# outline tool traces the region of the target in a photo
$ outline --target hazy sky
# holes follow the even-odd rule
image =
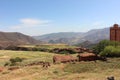
[[[91,29],[96,29],[103,28],[111,26],[115,23],[116,23],[120,24],[120,0],[0,0],[0,31],[19,32],[21,32],[28,35],[39,35],[56,32],[85,32]]]

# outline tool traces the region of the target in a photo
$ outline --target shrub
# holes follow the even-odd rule
[[[10,61],[11,63],[22,62],[22,58],[17,57],[15,58],[11,58]]]
[[[11,63],[7,62],[3,65],[6,66],[11,65],[9,64]]]
[[[58,71],[53,71],[54,74],[58,74]]]
[[[107,46],[100,54],[101,56],[112,57],[120,57],[120,46],[115,47],[113,46]]]
[[[93,46],[93,51],[97,54],[98,54],[102,51],[103,51],[105,47],[109,45],[109,41],[105,40],[104,40],[100,42],[94,47]]]
[[[112,41],[106,40],[102,40],[104,41],[101,41],[95,46],[93,48],[94,53],[98,54],[104,50],[105,48],[105,47],[109,46],[113,46],[116,47],[120,45],[120,42]]]
[[[13,66],[18,65],[16,64],[23,61],[23,58],[15,57],[17,58],[11,58],[8,63],[7,61],[4,65],[5,66]]]

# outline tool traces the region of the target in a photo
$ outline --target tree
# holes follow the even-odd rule
[[[94,47],[93,48],[94,53],[98,54],[102,51],[103,51],[106,46],[110,45],[110,41],[106,40],[104,40],[100,42]]]

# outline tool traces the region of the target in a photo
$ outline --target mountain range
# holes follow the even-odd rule
[[[73,45],[84,43],[85,44],[89,44],[88,46],[92,44],[98,43],[100,41],[106,39],[108,40],[109,38],[109,28],[105,28],[103,29],[94,29],[87,32],[64,32],[54,33],[38,36],[29,36],[21,33],[15,32],[0,32],[0,46],[2,45],[17,44],[35,44],[50,43],[62,43],[66,44]]]
[[[109,28],[105,28],[101,29],[94,29],[87,32],[63,32],[55,33],[47,34],[39,36],[34,36],[32,37],[38,40],[44,41],[50,43],[63,43],[67,44],[72,45],[80,43],[87,42],[85,41],[95,44],[93,43],[98,43],[100,41],[105,39],[109,40]]]

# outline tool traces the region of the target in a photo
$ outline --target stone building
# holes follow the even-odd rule
[[[120,26],[118,24],[114,24],[113,27],[110,28],[110,40],[113,41],[119,41],[120,43]]]

